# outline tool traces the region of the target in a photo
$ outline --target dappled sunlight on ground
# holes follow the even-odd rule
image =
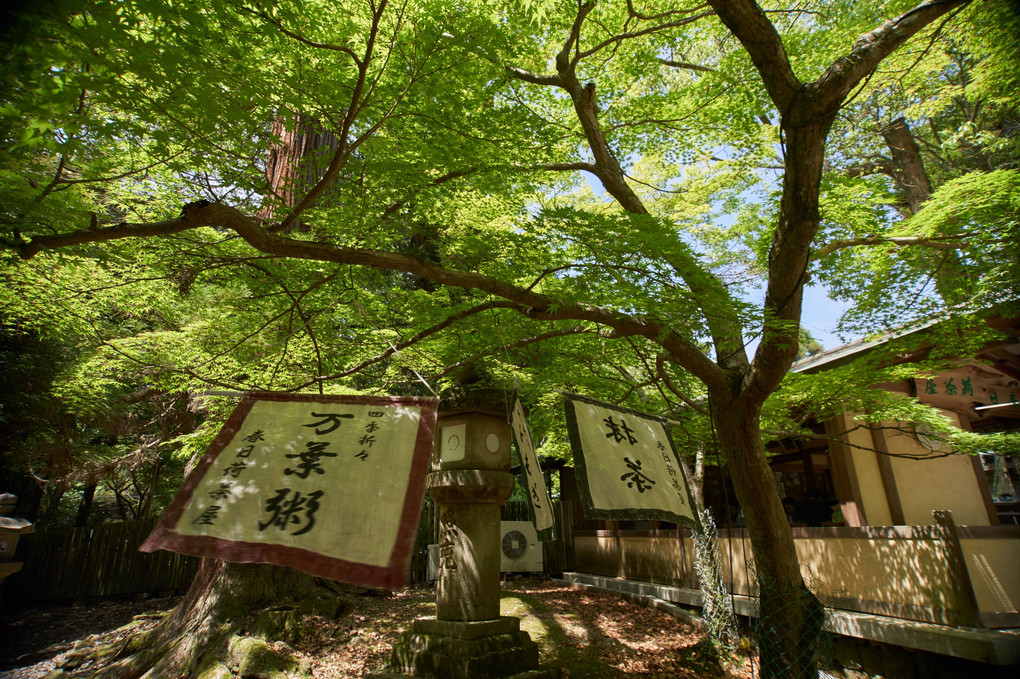
[[[588,631],[580,622],[577,615],[572,613],[568,614],[561,614],[557,613],[552,615],[556,623],[568,637],[575,641],[583,643],[588,641]]]
[[[704,641],[703,635],[664,613],[629,603],[610,593],[573,589],[569,586],[551,581],[524,580],[505,583],[501,614],[520,616],[522,628],[539,644],[542,664],[561,667],[569,677],[605,678],[637,676],[648,677],[697,677],[713,678],[749,676],[749,670],[722,667]]]
[[[528,579],[504,583],[501,601],[501,614],[521,617],[521,627],[538,643],[542,665],[560,667],[569,679],[608,679],[620,677],[668,677],[717,679],[750,676],[745,672],[725,671],[712,655],[702,635],[662,612],[628,603],[609,593],[575,590],[561,583]],[[351,596],[347,607],[334,620],[309,614],[302,617],[297,639],[272,645],[308,660],[315,679],[343,679],[366,676],[387,666],[393,643],[410,628],[416,618],[435,615],[434,589],[417,585],[394,593],[364,593]],[[35,663],[1,676],[25,678],[42,677],[54,666],[50,654],[40,653],[45,645],[29,655]],[[25,614],[37,617],[45,612],[26,610]],[[68,639],[63,649],[74,643]]]

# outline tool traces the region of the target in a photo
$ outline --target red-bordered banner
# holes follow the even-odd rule
[[[160,549],[236,562],[264,562],[293,567],[317,576],[370,587],[397,588],[404,584],[416,536],[437,413],[436,398],[314,395],[252,392],[245,395],[140,550],[148,552]]]

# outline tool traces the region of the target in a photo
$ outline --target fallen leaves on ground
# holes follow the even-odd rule
[[[55,664],[54,657],[66,655],[77,643],[100,637],[109,642],[116,641],[118,636],[137,633],[153,627],[163,615],[179,602],[180,596],[156,598],[141,597],[84,603],[25,606],[4,605],[0,610],[0,676],[18,679],[45,676]],[[133,622],[138,623],[129,630],[121,628]]]
[[[608,679],[633,676],[718,679],[751,676],[746,664],[723,667],[705,642],[704,635],[663,612],[629,603],[613,594],[591,590],[576,590],[564,583],[546,580],[516,580],[504,583],[501,601],[501,614],[521,617],[521,627],[538,643],[542,665],[561,667],[569,679]],[[386,666],[394,640],[411,627],[416,618],[435,614],[434,590],[418,585],[390,594],[367,593],[355,597],[351,606],[335,620],[310,615],[303,618],[300,636],[286,650],[309,661],[315,679],[344,679],[365,676]],[[142,602],[102,603],[91,606],[38,608],[6,612],[5,633],[13,630],[19,647],[12,653],[4,653],[2,668],[21,667],[3,675],[14,678],[44,676],[55,660],[38,661],[64,652],[77,640],[97,632],[102,624],[107,635],[124,634],[116,628],[142,614],[164,610],[174,603],[173,598]],[[88,622],[96,624],[78,628],[87,632],[70,637],[68,630]],[[19,655],[37,664],[30,666],[10,662]],[[37,640],[33,649],[25,645],[32,635]]]

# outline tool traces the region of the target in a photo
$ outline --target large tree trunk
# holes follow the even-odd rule
[[[343,586],[332,585],[293,569],[262,564],[239,564],[204,558],[200,568],[183,602],[152,631],[129,641],[112,662],[94,676],[119,679],[176,677],[182,678],[204,675],[227,661],[233,641],[240,633],[251,632],[263,636],[284,636],[295,623],[294,618],[280,624],[279,615],[267,614],[267,609],[286,615],[295,613],[297,607],[338,612]],[[269,223],[285,214],[298,203],[306,190],[317,182],[339,144],[335,135],[324,131],[313,121],[299,113],[279,115],[273,122],[272,133],[277,140],[271,147],[266,167],[267,195],[257,219]],[[151,491],[140,505],[140,515],[148,514],[151,503]],[[308,226],[297,220],[289,228],[304,231]],[[158,459],[151,473],[154,482],[158,474]],[[320,202],[329,193],[319,196]]]
[[[229,665],[231,651],[239,635],[248,634],[286,639],[294,633],[299,611],[335,616],[340,609],[345,595],[342,588],[292,569],[262,564],[237,564],[204,558],[198,573],[183,601],[153,630],[143,635],[130,638],[109,663],[100,668],[93,677],[114,679],[158,679],[169,677],[184,679],[209,673],[214,677],[217,664]],[[97,653],[108,653],[111,649],[97,649]]]
[[[824,609],[804,583],[789,524],[770,469],[761,436],[758,408],[748,407],[741,398],[722,402],[713,399],[713,417],[720,444],[732,471],[731,477],[738,500],[744,513],[754,557],[754,567],[760,599],[757,639],[760,654],[762,678],[784,677],[817,678],[816,653],[824,620]]]

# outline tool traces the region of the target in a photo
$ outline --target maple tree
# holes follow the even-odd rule
[[[1010,13],[1001,3],[934,0],[920,4],[833,2],[763,8],[751,0],[697,2],[488,2],[211,0],[201,3],[132,0],[104,6],[68,1],[34,12],[4,65],[2,223],[8,250],[26,261],[6,263],[22,277],[81,260],[124,283],[150,286],[153,306],[184,304],[190,313],[100,343],[136,363],[158,368],[149,378],[168,391],[212,385],[241,389],[421,391],[423,381],[454,391],[484,372],[497,383],[519,377],[623,400],[646,386],[711,418],[750,532],[764,611],[781,611],[785,622],[761,648],[777,675],[814,676],[812,649],[821,631],[821,606],[805,586],[762,441],[761,415],[798,353],[805,286],[825,259],[863,250],[913,265],[910,281],[932,271],[930,252],[958,253],[967,243],[945,213],[922,234],[899,234],[900,214],[921,217],[933,189],[921,187],[897,117],[873,129],[895,152],[885,184],[845,147],[827,159],[826,149],[848,138],[841,117],[865,105],[889,112],[948,97],[908,78],[915,71],[951,80],[955,72],[935,45],[974,12]],[[969,289],[947,294],[926,312],[971,300],[974,309],[989,301],[985,263],[1000,302],[1016,287],[1015,258],[983,259]],[[958,177],[1003,182],[988,238],[1000,244],[1015,226],[1015,154],[999,148],[1005,175],[968,167]],[[849,254],[829,280],[847,295],[859,298],[871,259]],[[998,107],[1010,121],[1011,96],[998,92]],[[957,259],[963,267],[983,254],[976,249]]]

